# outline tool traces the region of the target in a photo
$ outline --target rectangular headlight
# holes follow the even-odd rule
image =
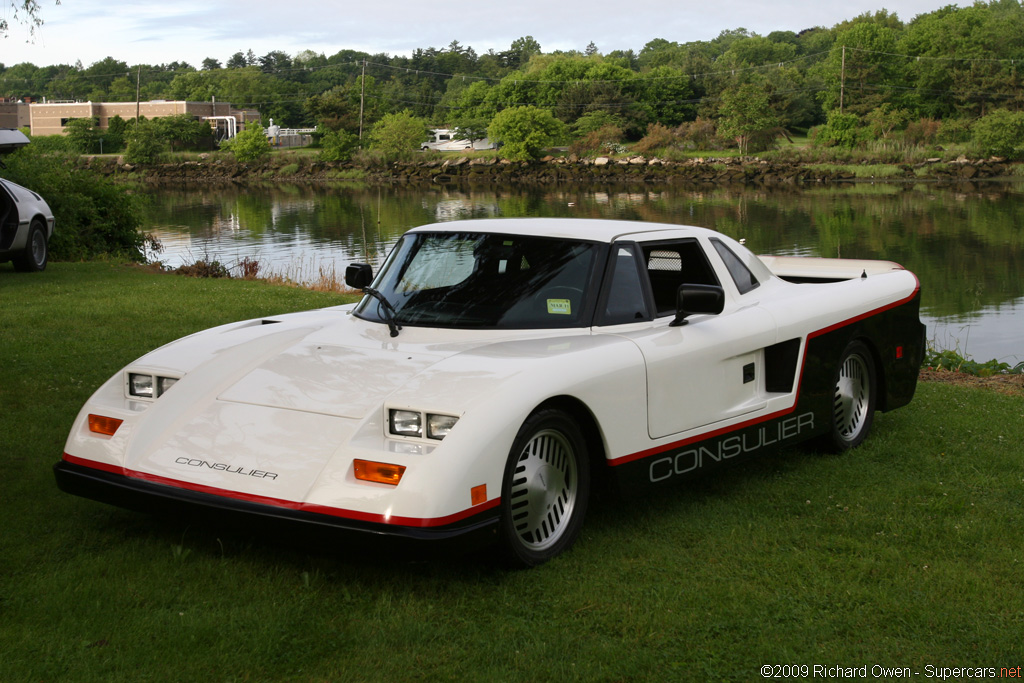
[[[157,386],[158,396],[161,396],[178,381],[177,378],[165,377],[157,377]]]
[[[447,415],[427,414],[427,436],[432,439],[444,439],[458,421],[457,417]]]
[[[153,376],[147,374],[129,373],[129,393],[133,396],[147,398],[154,398],[154,385]]]
[[[391,433],[400,436],[409,436],[418,437],[422,436],[422,418],[421,413],[414,411],[391,409],[389,416],[389,428]]]

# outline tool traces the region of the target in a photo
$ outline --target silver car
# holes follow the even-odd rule
[[[54,228],[54,216],[46,202],[39,194],[8,180],[0,178],[0,262],[13,261],[16,270],[27,272],[43,271],[47,265],[50,241]],[[0,153],[12,151],[29,143],[28,138],[18,130],[0,129]]]

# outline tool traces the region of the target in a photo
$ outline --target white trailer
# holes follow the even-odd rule
[[[456,130],[452,129],[431,129],[429,140],[421,144],[421,150],[453,151],[494,149],[494,145],[486,138],[471,141],[467,139],[459,139],[455,138]]]

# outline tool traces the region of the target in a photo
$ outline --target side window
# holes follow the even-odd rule
[[[631,248],[623,246],[613,246],[615,253],[609,289],[602,313],[600,324],[607,325],[621,324],[645,320],[650,317],[642,287],[636,254]]]
[[[643,244],[643,252],[657,311],[658,316],[674,314],[676,310],[677,290],[682,283],[718,285],[719,282],[699,243],[694,238],[675,242]]]
[[[727,268],[740,293],[744,294],[758,287],[760,283],[738,256],[724,243],[717,239],[712,238],[711,241]]]

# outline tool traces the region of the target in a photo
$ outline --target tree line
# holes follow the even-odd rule
[[[747,151],[765,147],[778,135],[822,126],[828,144],[855,145],[867,139],[898,135],[912,139],[962,141],[970,138],[974,123],[997,112],[1017,122],[1024,105],[1024,10],[1018,0],[994,0],[965,7],[948,6],[904,22],[884,9],[826,27],[774,32],[764,36],[741,29],[723,31],[713,40],[679,43],[655,38],[639,49],[602,53],[592,42],[584,51],[545,51],[530,35],[515,40],[506,51],[479,53],[455,40],[445,48],[416,49],[409,57],[344,50],[330,56],[306,50],[297,54],[238,52],[223,62],[210,56],[197,68],[182,62],[157,65],[130,65],[111,56],[84,68],[81,64],[39,67],[26,63],[0,67],[0,96],[56,100],[126,101],[158,99],[205,101],[213,99],[259,110],[265,119],[287,127],[316,127],[349,140],[383,119],[405,114],[434,127],[458,128],[481,136],[502,112],[527,107],[544,111],[562,127],[552,133],[575,141],[611,125],[627,141],[639,141],[664,128],[676,137],[714,135]]]

